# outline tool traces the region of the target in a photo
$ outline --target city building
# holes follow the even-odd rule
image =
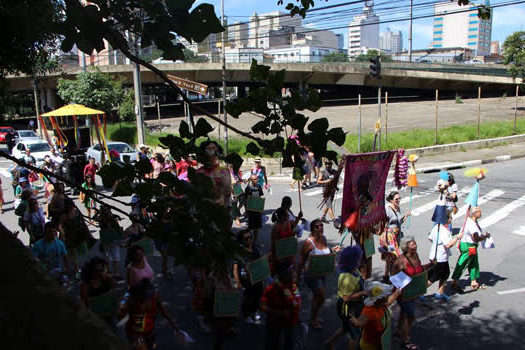
[[[466,6],[460,6],[455,2],[446,1],[434,4],[434,13],[433,38],[431,46],[434,48],[444,48],[461,47],[468,48],[474,51],[476,56],[481,56],[488,55],[490,51],[492,24],[492,14],[489,20],[484,20],[478,17],[478,10],[476,6],[471,6],[469,11],[465,11]],[[490,5],[488,0],[485,0],[485,5]]]
[[[453,47],[451,48],[435,48],[412,50],[412,61],[418,63],[457,63],[471,60],[475,58],[475,54],[472,49],[461,47]],[[398,61],[403,61],[408,62],[408,54],[407,50],[402,52],[392,54],[392,59]]]
[[[262,39],[269,36],[270,31],[277,31],[284,27],[289,27],[293,28],[302,26],[302,17],[298,16],[290,17],[289,15],[279,11],[262,14],[254,13],[249,20],[249,40],[248,47],[262,47],[261,40]]]
[[[490,54],[494,54],[498,55],[501,54],[500,45],[499,41],[492,41],[490,45]]]
[[[328,54],[335,52],[338,52],[337,48],[320,46],[301,45],[291,46],[286,46],[278,48],[273,48],[265,50],[265,54],[273,57],[273,63],[280,63],[297,62],[304,63],[321,62],[323,57]]]
[[[366,1],[364,6],[362,15],[355,16],[352,22],[350,22],[348,34],[348,53],[349,57],[354,57],[362,53],[368,49],[379,49],[379,16],[375,15],[373,11],[373,1]]]
[[[343,50],[344,48],[344,35],[342,34],[336,34],[337,40],[337,49],[339,50]]]
[[[234,48],[226,48],[225,53],[226,63],[251,63],[252,59],[256,59],[259,63],[263,63],[264,54],[264,50],[260,48],[254,48],[236,47]]]
[[[403,46],[402,35],[401,31],[396,31],[392,32],[388,27],[387,31],[380,34],[380,41],[379,48],[386,53],[391,54],[398,53],[403,50]]]
[[[230,46],[235,47],[248,47],[249,31],[249,27],[247,23],[234,23],[229,29],[229,40]]]

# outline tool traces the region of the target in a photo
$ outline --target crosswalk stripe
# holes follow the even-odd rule
[[[486,203],[493,199],[502,195],[506,192],[498,189],[495,189],[483,196],[478,199],[478,205],[481,205]],[[455,219],[461,217],[465,215],[467,211],[469,206],[465,205],[461,207],[455,215],[453,215],[453,219]]]
[[[525,225],[511,232],[514,234],[518,235],[525,236]]]
[[[417,194],[413,194],[412,196],[412,200],[423,197],[427,196],[433,193],[438,193],[436,192],[438,191],[433,188],[429,188],[428,190],[424,190],[420,192]],[[410,193],[408,192],[405,197],[401,199],[400,203],[402,204],[409,203],[410,201]]]
[[[412,216],[418,216],[430,210],[434,209],[437,204],[439,203],[439,199],[427,203],[417,208],[412,210],[411,213]],[[457,196],[458,198],[467,193],[470,191],[470,186],[459,191],[458,190]]]
[[[513,201],[501,208],[479,222],[479,225],[484,228],[487,228],[500,221],[522,206],[525,206],[525,196],[523,196]]]
[[[322,188],[311,192],[307,192],[303,194],[306,196],[314,196],[320,194],[324,193],[323,192]]]

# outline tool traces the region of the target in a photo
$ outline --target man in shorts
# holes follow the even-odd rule
[[[322,171],[317,183],[326,187],[334,180],[334,176],[336,172],[336,170],[332,168],[332,162],[328,160],[325,164],[325,170]],[[322,210],[322,215],[321,219],[323,223],[328,223],[326,216],[327,212],[329,214],[332,221],[336,226],[335,220],[335,216],[333,210],[333,202],[335,194],[335,191],[332,191],[329,195],[326,201]]]

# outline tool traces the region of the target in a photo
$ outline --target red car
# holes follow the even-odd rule
[[[0,126],[0,143],[6,143],[6,137],[7,133],[13,133],[15,132],[14,128],[10,127],[4,127]]]

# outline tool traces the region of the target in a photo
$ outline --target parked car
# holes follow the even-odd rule
[[[6,143],[6,137],[7,133],[13,133],[15,132],[14,128],[10,127],[2,127],[4,126],[0,127],[0,143]]]
[[[30,130],[17,130],[14,132],[15,138],[15,144],[20,142],[27,141],[41,141],[41,139],[34,131]]]
[[[114,150],[118,152],[120,156],[120,160],[124,162],[135,162],[137,158],[138,151],[126,143],[120,142],[108,142],[107,145],[109,151]],[[99,144],[95,144],[89,148],[86,152],[86,158],[93,157],[96,163],[102,164],[101,159],[101,148],[104,147]],[[107,155],[105,155],[105,159],[107,162]]]
[[[46,155],[48,155],[53,158],[51,152],[51,147],[47,142],[39,140],[33,140],[29,141],[23,141],[16,144],[12,151],[12,155],[18,159],[25,157],[25,152],[27,148],[31,151],[31,155],[35,158],[37,167],[41,166],[43,162]]]
[[[482,62],[478,60],[474,59],[467,61],[464,63],[469,64],[482,64]]]

